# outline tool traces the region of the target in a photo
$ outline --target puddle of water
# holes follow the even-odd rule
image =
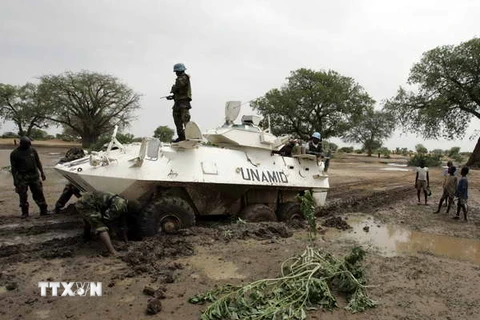
[[[39,243],[48,241],[54,239],[61,239],[66,238],[73,237],[80,234],[78,230],[64,230],[60,232],[48,232],[35,235],[25,235],[9,236],[4,238],[0,238],[0,246],[9,246],[21,244],[30,245],[35,243]]]
[[[379,170],[390,171],[409,171],[409,169],[403,168],[399,168],[395,167],[391,168],[387,167],[388,168],[382,168]]]
[[[352,240],[364,246],[371,246],[377,248],[384,256],[395,256],[399,254],[414,254],[420,252],[428,252],[438,256],[444,256],[452,259],[472,262],[476,264],[480,264],[480,241],[472,239],[458,238],[444,235],[432,234],[409,230],[395,225],[382,225],[378,226],[372,219],[368,219],[356,217],[351,217],[346,221],[354,228],[349,231],[339,231],[335,229],[329,229],[325,235],[326,238]],[[369,233],[363,230],[364,226],[369,226]]]
[[[221,260],[221,256],[214,255],[206,253],[207,252],[198,251],[198,254],[192,256],[185,259],[184,262],[188,263],[194,267],[194,268],[198,269],[209,278],[215,280],[242,279],[246,278],[246,276],[239,273],[239,269],[234,263],[229,261]]]
[[[391,163],[386,164],[390,166],[401,167],[407,167],[407,164]]]

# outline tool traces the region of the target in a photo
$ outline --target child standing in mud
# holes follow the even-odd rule
[[[423,190],[425,202],[425,205],[428,205],[427,200],[427,190],[429,187],[429,174],[428,169],[425,165],[425,161],[421,159],[420,166],[416,168],[415,188],[417,189],[417,195],[418,203],[416,204],[420,205],[421,204],[420,195],[421,191]]]
[[[461,178],[458,184],[456,192],[456,195],[458,198],[457,212],[455,217],[453,218],[455,219],[459,219],[460,217],[460,211],[463,211],[464,216],[464,220],[467,221],[467,217],[468,209],[467,205],[468,195],[468,181],[467,177],[466,177],[469,172],[469,168],[464,166],[461,170],[460,175],[461,173]]]
[[[449,175],[445,177],[445,178],[443,186],[443,193],[439,203],[438,208],[434,213],[439,213],[441,208],[444,201],[446,201],[447,207],[447,211],[445,212],[449,213],[456,192],[457,184],[457,178],[455,175],[456,169],[453,165],[448,167],[448,173]]]

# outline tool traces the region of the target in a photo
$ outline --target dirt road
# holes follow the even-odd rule
[[[224,221],[200,221],[199,226],[171,236],[162,235],[140,242],[114,243],[124,254],[122,259],[101,256],[103,249],[97,241],[84,243],[81,238],[81,223],[77,216],[67,214],[46,218],[38,218],[38,208],[28,221],[19,220],[18,204],[9,173],[0,171],[0,318],[5,319],[199,319],[203,307],[189,304],[188,298],[218,284],[238,284],[278,275],[282,260],[304,251],[307,237],[305,229],[289,227],[281,223],[247,224]],[[480,223],[478,171],[470,174],[470,222],[456,221],[444,213],[437,215],[432,214],[441,191],[442,172],[440,168],[431,171],[433,194],[430,206],[417,205],[413,186],[414,174],[405,167],[380,163],[379,159],[360,156],[350,156],[332,161],[330,173],[331,186],[326,207],[322,209],[318,224],[334,216],[340,217],[354,228],[343,231],[322,226],[314,245],[342,255],[358,244],[367,249],[366,273],[370,283],[376,286],[368,292],[379,304],[376,309],[353,315],[344,310],[345,300],[340,300],[338,309],[332,312],[309,311],[309,319],[476,319],[480,313],[480,290],[478,286],[480,266]],[[103,282],[103,297],[40,297],[39,281]],[[47,175],[45,190],[48,202],[53,205],[65,182],[51,168],[66,149],[40,148]],[[162,310],[152,317],[146,314],[148,295],[143,293],[145,286],[164,289],[165,299],[161,300]],[[0,166],[8,165],[8,151],[0,150]],[[392,163],[402,164],[406,159],[390,159]]]

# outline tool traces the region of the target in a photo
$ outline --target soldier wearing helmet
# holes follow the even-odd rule
[[[190,120],[190,114],[189,109],[191,109],[191,105],[190,102],[192,98],[190,81],[190,77],[185,72],[186,68],[183,63],[178,63],[174,65],[173,70],[177,76],[175,83],[172,87],[170,92],[174,94],[166,98],[170,100],[174,100],[173,112],[173,116],[178,138],[172,142],[177,142],[185,140],[185,134],[184,127]]]
[[[40,209],[40,215],[45,215],[49,214],[47,210],[47,204],[43,192],[41,178],[43,182],[46,178],[37,152],[31,145],[31,140],[27,137],[22,137],[20,140],[19,146],[10,153],[11,170],[13,177],[15,189],[19,196],[21,212],[22,212],[21,218],[23,219],[29,217],[28,189],[29,187],[34,200]]]
[[[311,137],[311,138],[306,147],[307,153],[312,154],[319,156],[323,156],[323,148],[322,144],[321,135],[319,132],[314,132]]]

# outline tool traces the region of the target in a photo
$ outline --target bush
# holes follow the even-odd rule
[[[66,142],[80,141],[80,138],[77,137],[73,135],[71,135],[67,133],[61,133],[56,134],[55,138]]]
[[[13,132],[4,132],[2,136],[2,138],[19,138],[19,135]]]
[[[386,158],[390,158],[391,151],[387,148],[386,147],[382,147],[377,150],[377,153],[379,153]]]
[[[133,134],[129,133],[117,133],[116,137],[119,142],[123,144],[128,144],[132,142],[133,142],[134,136]]]
[[[357,154],[361,154],[365,151],[362,149],[356,149],[354,152]]]
[[[30,132],[29,138],[33,140],[47,140],[49,135],[46,131],[36,128],[32,128]]]
[[[415,147],[416,152],[419,154],[424,154],[428,153],[428,149],[424,146],[421,144],[417,144]]]
[[[426,167],[436,167],[441,165],[441,157],[437,155],[415,154],[417,155],[415,155],[409,159],[408,164],[410,166],[416,166],[416,167],[420,166],[421,161],[423,160]]]
[[[354,147],[341,147],[343,148],[338,149],[338,151],[346,153],[353,153],[354,151]]]
[[[455,160],[455,162],[459,163],[459,164],[464,162],[464,157],[460,154],[456,154],[451,157],[451,158]]]
[[[460,147],[453,147],[449,150],[448,155],[449,157],[453,158],[457,155],[459,155],[460,149]]]

